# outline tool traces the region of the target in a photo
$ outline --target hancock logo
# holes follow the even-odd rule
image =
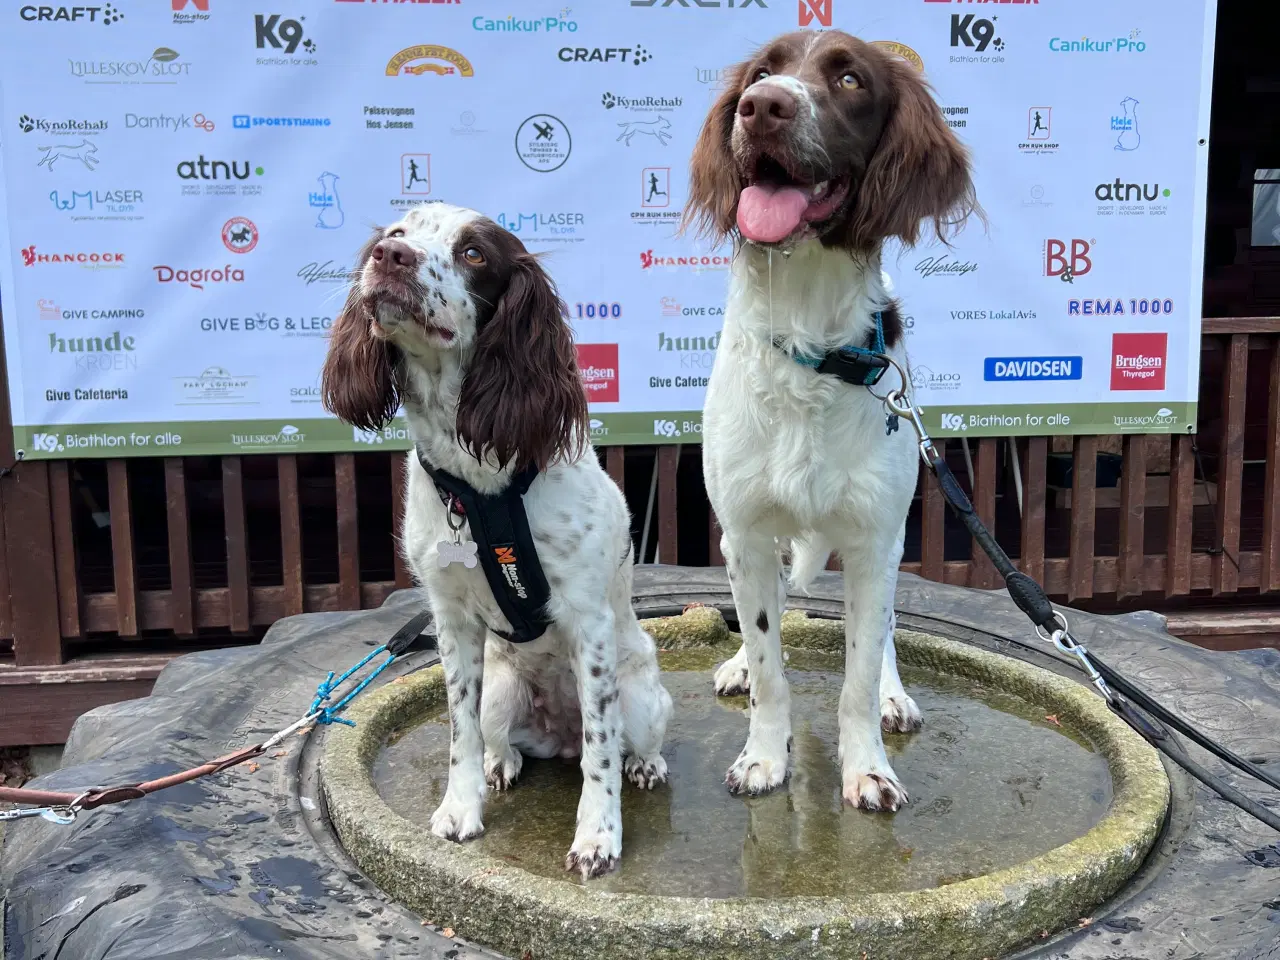
[[[1168,333],[1114,333],[1112,340],[1112,370],[1110,387],[1111,391],[1126,390],[1165,390],[1165,374]]]
[[[38,252],[36,245],[31,245],[20,250],[24,266],[32,266],[50,264],[73,264],[92,269],[115,268],[124,266],[125,254],[103,251],[84,252],[78,251],[60,251],[52,253]]]
[[[24,5],[19,12],[21,19],[28,22],[80,23],[98,23],[110,26],[124,18],[124,14],[116,7],[109,3],[102,6],[66,6]]]
[[[1045,276],[1057,278],[1065,282],[1074,282],[1075,278],[1088,274],[1092,268],[1091,250],[1096,241],[1074,238],[1068,241],[1056,239],[1047,239],[1044,244],[1044,258]]]
[[[977,270],[978,266],[976,262],[955,260],[945,255],[940,255],[933,257],[926,257],[917,263],[914,268],[923,277],[942,276],[961,276]]]
[[[296,19],[285,18],[278,14],[265,15],[255,13],[255,43],[258,50],[271,49],[280,51],[288,58],[273,56],[257,57],[258,65],[298,64],[313,65],[317,62],[313,58],[317,50],[316,44],[305,36],[303,22],[306,16],[301,16]],[[302,54],[297,57],[293,56],[301,49]]]
[[[19,129],[24,133],[39,132],[47,136],[67,137],[76,136],[94,136],[107,130],[109,125],[107,120],[87,120],[72,118],[38,118],[23,114],[18,119]],[[39,149],[49,149],[44,146]]]
[[[713,269],[726,269],[731,262],[732,257],[717,255],[704,255],[672,256],[655,255],[651,248],[640,253],[641,265],[642,269],[648,269],[658,267],[667,267],[683,269],[688,269],[694,272]]]
[[[176,268],[166,265],[157,265],[152,268],[157,273],[157,282],[162,283],[174,282],[188,285],[195,289],[204,290],[206,284],[234,283],[244,282],[245,274],[243,269],[233,268],[228,264],[221,268],[206,268],[186,269]]]
[[[560,61],[566,63],[582,63],[623,64],[628,63],[638,66],[654,58],[645,48],[637,45],[626,47],[563,47],[558,50],[557,56]]]
[[[268,447],[285,445],[290,446],[297,446],[305,441],[305,434],[297,427],[287,423],[274,434],[232,434],[232,444],[238,447]]]
[[[798,26],[803,27],[810,26],[815,20],[821,27],[832,27],[832,6],[833,0],[798,0]]]
[[[983,53],[990,47],[998,53],[1006,48],[1002,38],[996,35],[995,17],[989,19],[977,17],[973,14],[953,14],[951,17],[950,46],[954,48],[961,47],[972,49],[979,54]]]
[[[454,49],[440,45],[424,44],[404,48],[391,57],[385,68],[386,76],[454,75],[462,77],[474,77],[474,70],[472,64],[466,57]]]
[[[1113,183],[1100,183],[1095,188],[1094,195],[1099,204],[1096,211],[1100,215],[1165,215],[1169,207],[1166,201],[1171,197],[1171,189],[1162,187],[1157,183],[1124,183],[1118,176]]]
[[[179,178],[186,180],[236,180],[245,181],[254,176],[262,176],[266,172],[262,166],[257,166],[248,161],[206,160],[201,153],[196,160],[180,161],[176,166],[176,171]]]
[[[170,0],[173,12],[172,20],[173,24],[190,24],[209,21],[210,17],[209,10],[209,0]]]
[[[959,431],[963,431],[967,429],[967,424],[962,414],[950,413],[943,413],[941,416],[941,429],[946,430]]]
[[[661,96],[630,97],[606,91],[601,98],[601,102],[605,109],[611,110],[616,108],[636,112],[651,112],[677,109],[683,105],[683,99],[678,96],[673,97]]]
[[[674,6],[686,8],[720,8],[731,9],[735,7],[735,0],[630,0],[630,6],[650,8],[656,6],[664,8]],[[751,6],[757,6],[761,8],[767,8],[766,0],[737,0],[736,5],[739,9]]]
[[[190,74],[190,62],[181,62],[179,53],[171,48],[157,47],[147,60],[68,60],[71,76],[83,78],[86,83],[103,84],[169,84]]]
[[[1137,54],[1145,52],[1147,46],[1145,42],[1140,40],[1141,30],[1133,29],[1124,37],[1116,37],[1108,39],[1094,39],[1087,37],[1076,39],[1069,39],[1054,37],[1049,40],[1049,49],[1056,53],[1125,54]]]
[[[956,390],[961,386],[962,374],[951,372],[935,373],[932,369],[926,366],[912,366],[911,371],[911,378],[913,386],[919,391],[945,391]]]

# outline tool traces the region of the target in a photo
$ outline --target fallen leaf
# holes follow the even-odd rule
[[[1081,929],[1089,926],[1094,922],[1092,917],[1079,918],[1078,925]]]
[[[686,613],[692,609],[704,607],[706,604],[699,602],[690,602],[683,607],[682,613]]]
[[[449,938],[453,938],[455,934],[453,929],[450,927],[445,927],[441,932],[444,937]]]
[[[287,751],[282,750],[274,753],[272,755],[273,758],[282,758],[287,755]]]
[[[1042,930],[1039,936],[1043,939],[1047,939],[1050,935],[1049,930]]]
[[[1055,713],[1051,715],[1046,715],[1044,718],[1046,721],[1051,723],[1056,726],[1061,727],[1058,717]]]
[[[260,769],[260,765],[255,762],[250,762],[248,765],[248,771],[251,773],[256,773]]]

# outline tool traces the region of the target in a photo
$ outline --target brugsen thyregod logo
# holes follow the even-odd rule
[[[509,33],[526,35],[575,33],[579,29],[576,21],[569,20],[562,16],[550,16],[538,18],[527,18],[511,14],[504,18],[494,19],[484,16],[475,16],[471,22],[473,30],[490,33]]]
[[[317,52],[317,45],[305,35],[303,23],[305,16],[301,16],[296,19],[286,18],[278,14],[264,15],[255,13],[255,47],[260,50],[278,50],[283,56],[274,55],[260,56],[256,61],[258,65],[317,65],[313,55]]]
[[[1113,359],[1110,387],[1112,391],[1123,390],[1165,390],[1165,374],[1168,333],[1114,333],[1112,341],[1112,355]]]
[[[734,9],[735,5],[739,9],[750,7],[767,8],[766,0],[720,0],[630,0],[630,6],[649,8],[655,7],[664,8],[675,6],[689,9],[706,8]]]
[[[124,18],[124,14],[116,7],[109,3],[102,6],[73,6],[23,5],[19,11],[20,18],[27,22],[70,24],[75,23],[92,23],[110,26]]]
[[[1079,316],[1168,315],[1174,313],[1174,301],[1168,298],[1160,299],[1156,298],[1144,299],[1131,298],[1127,300],[1120,298],[1110,299],[1068,299],[1068,316]]]
[[[955,260],[945,254],[937,256],[924,258],[915,265],[914,269],[924,277],[941,276],[961,276],[976,271],[978,267],[977,262]]]
[[[1141,30],[1130,30],[1128,36],[1105,39],[1095,39],[1084,37],[1073,39],[1054,37],[1049,40],[1049,49],[1056,53],[1123,54],[1136,54],[1145,52],[1147,48],[1145,41],[1140,40]]]
[[[563,47],[558,50],[557,57],[563,63],[615,64],[629,63],[637,66],[653,59],[653,55],[639,45],[628,47]]]
[[[48,136],[95,136],[108,130],[108,120],[86,120],[71,118],[36,118],[23,114],[18,119],[19,129],[24,133],[38,132]]]
[[[1049,381],[1082,379],[1082,357],[1078,356],[1060,357],[987,357],[984,362],[984,381]]]

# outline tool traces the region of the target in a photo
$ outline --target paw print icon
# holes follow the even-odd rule
[[[613,109],[617,104],[617,98],[611,93],[607,92],[602,95],[601,103],[607,109]]]
[[[18,118],[19,128],[25,133],[32,132],[35,128],[35,120],[27,115],[24,114]]]
[[[1003,51],[1005,48],[1005,44],[1001,38],[996,38],[993,42],[993,46],[996,51]]]
[[[302,45],[308,54],[315,54],[317,50],[317,45],[310,39],[305,39]]]

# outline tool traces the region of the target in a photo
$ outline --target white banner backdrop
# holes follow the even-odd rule
[[[0,15],[0,289],[15,441],[28,457],[158,455],[347,450],[408,445],[402,423],[370,436],[330,419],[320,407],[317,376],[354,255],[375,225],[390,223],[414,203],[444,201],[479,208],[543,252],[572,314],[597,443],[696,442],[704,389],[719,338],[730,249],[711,250],[674,235],[687,193],[687,158],[726,68],[784,30],[840,28],[879,44],[925,72],[952,127],[973,150],[977,190],[990,227],[973,221],[952,246],[889,251],[884,264],[904,302],[917,396],[932,431],[975,435],[1192,431],[1195,421],[1214,0],[955,0],[863,4],[842,0],[599,0],[573,8],[530,0],[296,0],[276,6],[217,0],[126,0],[94,7],[4,2]]]

